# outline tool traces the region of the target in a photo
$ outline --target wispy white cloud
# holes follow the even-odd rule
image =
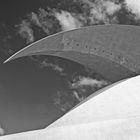
[[[111,1],[104,1],[103,4],[104,8],[105,6],[106,12],[107,14],[112,15],[117,11],[121,9],[121,4],[116,4],[115,2]]]
[[[0,126],[0,136],[4,135],[5,134],[5,130]]]
[[[118,22],[114,19],[116,19],[115,16],[115,14],[114,17],[110,19],[109,16],[113,15],[113,14],[121,9],[121,5],[120,3],[116,4],[115,1],[103,0],[96,0],[92,2],[93,1],[87,0],[83,0],[83,2],[88,4],[90,8],[90,15],[89,17],[91,24],[97,24],[101,22],[106,23],[104,24],[108,24],[114,22]]]
[[[33,12],[28,14],[27,17],[27,18],[31,25],[35,25],[35,26],[40,28],[38,28],[42,33],[42,31],[47,35],[51,35],[49,34],[55,33],[61,30],[60,27],[59,22],[56,18],[55,16],[55,12],[56,10],[48,8],[47,7],[47,11],[46,9],[39,8],[37,12]]]
[[[82,94],[78,95],[80,94],[76,91],[73,91],[73,96],[80,102],[82,101],[87,97],[83,96],[79,96]]]
[[[51,11],[49,12],[44,9],[40,8],[39,9],[37,13],[33,12],[29,15],[29,17],[31,21],[31,23],[37,26],[41,29],[42,29],[43,32],[47,34],[45,35],[50,35],[51,33],[51,31],[56,23],[56,21],[54,19],[54,15],[53,10],[48,9]],[[56,29],[57,31],[57,27],[55,27]]]
[[[34,23],[36,26],[41,27],[42,25],[37,14],[34,12],[32,12],[29,16],[30,19],[32,23]]]
[[[29,22],[26,20],[22,20],[21,24],[15,26],[18,28],[18,31],[17,31],[20,36],[25,39],[26,39],[26,43],[28,44],[34,42],[35,38],[34,39],[34,35],[30,22]]]
[[[44,61],[40,63],[40,64],[42,68],[45,67],[49,67],[53,69],[53,70],[57,72],[61,75],[66,75],[63,68],[61,67],[57,64],[48,62],[45,60]]]
[[[79,87],[80,86],[88,86],[101,88],[101,87],[109,84],[107,81],[103,80],[99,80],[93,79],[89,77],[80,77],[78,81],[73,83],[72,82],[72,87],[75,88]]]
[[[92,94],[100,88],[104,87],[110,84],[108,83],[110,82],[103,80],[99,80],[93,79],[89,77],[82,77],[81,75],[81,77],[72,83],[71,84],[68,91],[58,91],[55,95],[53,99],[54,103],[61,111],[66,112],[70,109],[76,105],[80,102],[82,101],[90,95]]]
[[[66,30],[70,30],[78,28],[82,26],[82,23],[70,13],[66,11],[62,11],[59,13],[60,12],[55,12],[55,16],[59,21],[61,25],[63,30],[66,31]]]
[[[125,4],[127,9],[136,15],[137,18],[140,18],[140,0],[125,0]]]
[[[115,13],[116,12],[120,10],[122,6],[121,3],[116,2],[116,0],[93,0],[95,1],[87,0],[82,0],[80,1],[79,2],[79,7],[82,2],[87,8],[81,13],[71,12],[65,11],[63,10],[59,11],[55,9],[51,9],[47,8],[47,10],[45,9],[39,8],[37,12],[33,12],[29,13],[26,17],[27,18],[22,20],[22,22],[18,25],[18,32],[22,38],[26,39],[26,43],[31,43],[35,41],[35,34],[34,30],[33,25],[37,26],[36,30],[39,30],[39,32],[43,32],[42,31],[47,35],[49,35],[61,31],[59,30],[63,30],[65,31],[75,29],[83,26],[90,25],[98,24],[103,23],[107,24],[114,23],[118,23]],[[85,14],[88,13],[90,14]]]

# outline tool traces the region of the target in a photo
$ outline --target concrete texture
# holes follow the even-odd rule
[[[42,39],[24,48],[12,56],[3,63],[22,57],[32,55],[47,55],[58,56],[63,58],[72,60],[93,69],[106,78],[111,81],[114,82],[127,78],[137,75],[140,73],[139,69],[140,65],[139,57],[140,51],[140,46],[139,48],[140,41],[139,37],[140,35],[140,31],[139,27],[127,25],[99,25],[95,26],[91,26],[77,29],[65,32],[58,33]]]

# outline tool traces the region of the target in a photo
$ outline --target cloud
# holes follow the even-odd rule
[[[103,80],[99,80],[93,79],[89,77],[80,77],[79,80],[74,83],[72,83],[72,87],[74,88],[78,88],[80,86],[88,86],[101,88],[101,87],[109,84],[107,81]]]
[[[30,19],[32,23],[34,23],[36,26],[41,27],[42,25],[37,14],[34,12],[32,12],[29,16]]]
[[[95,1],[87,0],[80,0],[79,3],[79,8],[81,5],[85,5],[85,7],[83,6],[81,13],[72,12],[64,11],[65,10],[58,11],[57,9],[53,9],[49,8],[45,9],[39,8],[37,12],[32,12],[27,15],[26,16],[18,26],[17,24],[19,34],[22,38],[26,39],[26,44],[31,43],[35,41],[38,37],[38,33],[43,35],[41,36],[47,35],[53,34],[58,32],[62,30],[65,31],[70,30],[89,25],[101,24],[102,23],[107,24],[118,23],[117,17],[116,17],[115,13],[121,9],[122,5],[121,3],[117,2],[115,2],[119,0],[113,0],[115,1],[110,0],[93,0]]]
[[[4,135],[5,133],[4,129],[0,126],[0,136]]]
[[[115,4],[115,2],[111,1],[107,1],[103,2],[103,5],[106,9],[106,13],[110,15],[112,15],[117,11],[121,9],[121,5],[119,4]]]
[[[47,62],[45,59],[44,61],[40,63],[40,64],[42,68],[46,67],[50,67],[51,68],[55,71],[59,73],[61,75],[67,75],[64,73],[64,69],[57,64]]]
[[[70,13],[66,11],[62,11],[59,13],[60,12],[55,12],[55,16],[59,21],[62,27],[62,30],[66,31],[69,30],[75,29],[81,27],[82,25],[82,23]]]
[[[81,96],[81,93],[80,95],[77,91],[73,91],[73,94],[76,99],[80,102],[84,100],[86,97],[85,96]]]
[[[66,112],[85,99],[90,95],[97,91],[98,90],[112,83],[108,81],[103,79],[102,77],[93,71],[90,70],[92,69],[87,68],[83,68],[81,69],[75,73],[72,74],[70,79],[66,77],[66,81],[68,85],[67,89],[63,89],[58,91],[54,96],[53,99],[54,103],[62,112]]]
[[[78,103],[75,102],[75,98],[73,98],[72,93],[65,91],[58,91],[53,98],[54,104],[54,106],[55,104],[57,108],[58,107],[62,112],[66,112],[76,105]]]
[[[60,27],[59,22],[56,18],[54,13],[55,13],[56,10],[48,8],[46,9],[39,8],[37,12],[35,12],[37,13],[33,12],[27,15],[28,20],[29,20],[31,25],[35,25],[35,26],[40,28],[38,28],[42,33],[42,31],[47,35],[49,35],[57,32],[60,31]]]
[[[18,31],[17,31],[20,36],[25,39],[26,39],[26,43],[28,44],[34,42],[35,39],[34,36],[32,28],[30,22],[29,22],[26,20],[22,20],[21,24],[15,26],[18,28]]]
[[[121,9],[121,5],[119,2],[118,4],[114,2],[116,1],[99,0],[96,0],[93,2],[89,0],[83,0],[83,2],[88,4],[90,8],[90,13],[89,17],[90,21],[90,24],[99,24],[101,22],[106,23],[104,24],[116,23],[117,21],[115,17],[115,13]],[[111,19],[110,16],[113,16]]]
[[[76,81],[72,82],[68,90],[65,90],[59,91],[55,94],[53,98],[54,104],[55,105],[63,112],[66,112],[82,101],[90,95],[92,94],[100,88],[107,86],[110,83],[104,80],[99,80],[93,79],[89,77],[81,77]]]
[[[62,112],[66,112],[71,109],[80,102],[84,100],[87,96],[78,92],[74,90],[70,90],[72,91],[57,91],[57,92],[53,98],[54,105],[59,108]]]
[[[125,0],[126,8],[137,16],[137,18],[140,18],[140,0]]]

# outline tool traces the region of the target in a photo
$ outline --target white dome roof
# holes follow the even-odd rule
[[[135,77],[119,83],[107,89],[106,89],[96,96],[91,97],[83,103],[78,106],[56,121],[48,127],[42,130],[28,132],[1,137],[0,140],[19,140],[17,139],[23,140],[27,139],[41,140],[47,139],[48,140],[89,140],[93,139],[98,140],[139,140],[140,138],[140,82],[140,76]]]

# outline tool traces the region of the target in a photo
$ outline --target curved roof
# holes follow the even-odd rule
[[[21,139],[22,140],[26,139],[30,140],[34,139],[45,140],[43,139],[52,140],[87,140],[92,139],[101,140],[126,140],[131,139],[139,140],[140,138],[140,102],[140,93],[139,95],[140,87],[139,85],[140,81],[140,76],[136,76],[138,77],[131,78],[118,83],[106,90],[97,91],[101,93],[94,97],[94,94],[89,97],[87,101],[81,104],[72,110],[46,128],[41,130],[34,131],[30,131],[13,135],[5,136],[0,137],[0,140],[17,140]]]
[[[140,56],[140,46],[139,48],[140,40],[139,38],[140,34],[140,28],[136,26],[124,25],[98,25],[94,26],[85,27],[69,31],[58,33],[42,39],[24,48],[16,53],[4,62],[5,63],[18,58],[31,55],[50,55],[57,56],[72,60],[79,63],[84,65],[93,69],[109,80],[114,81],[114,82],[119,80],[133,76],[139,74],[140,60],[139,62]]]

